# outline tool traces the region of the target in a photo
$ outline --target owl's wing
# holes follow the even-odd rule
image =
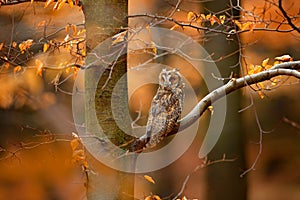
[[[163,127],[163,123],[165,120],[162,115],[162,114],[164,110],[161,105],[160,99],[156,96],[153,98],[149,114],[146,129],[146,134],[145,134],[147,138],[147,142],[149,141],[152,135],[158,132],[160,132]]]

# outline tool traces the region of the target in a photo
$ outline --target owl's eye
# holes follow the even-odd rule
[[[173,76],[169,78],[169,80],[171,83],[175,83],[173,82],[177,79]]]

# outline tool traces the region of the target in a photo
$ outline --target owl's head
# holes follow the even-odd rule
[[[178,88],[182,88],[184,86],[181,74],[180,74],[178,69],[174,69],[170,70],[163,69],[160,74],[159,77],[159,86],[162,88],[167,89],[173,91],[174,91]]]

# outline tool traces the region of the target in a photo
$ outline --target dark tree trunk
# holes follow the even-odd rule
[[[126,142],[126,136],[118,127],[112,114],[111,102],[113,89],[117,82],[126,72],[126,56],[123,56],[115,66],[111,78],[103,90],[102,88],[109,76],[110,69],[102,69],[96,66],[85,71],[85,87],[86,91],[90,89],[93,85],[94,81],[98,81],[98,80],[94,73],[99,73],[99,70],[104,72],[99,81],[95,96],[91,96],[89,92],[86,92],[86,121],[87,131],[92,134],[95,129],[95,124],[99,124],[103,131],[103,138],[105,137],[110,138],[111,142],[118,146]],[[87,51],[91,52],[99,43],[121,31],[122,31],[122,27],[127,27],[127,17],[128,4],[126,0],[85,0],[83,3],[83,8],[85,16],[85,20],[87,36]],[[111,169],[90,156],[89,159],[89,163],[94,173],[89,173],[88,194],[88,199],[96,200],[101,199],[133,199],[134,178],[133,175],[128,174]],[[90,113],[91,108],[95,105],[97,120],[93,119]],[[129,101],[127,95],[123,95],[117,98],[122,98],[122,102],[126,102]],[[92,56],[87,56],[86,65],[93,59]],[[125,104],[119,105],[121,110],[127,107],[127,103],[123,103]],[[127,91],[127,82],[124,82],[123,89]],[[123,118],[122,113],[118,117]]]
[[[245,154],[244,135],[241,124],[242,123],[240,114],[238,112],[240,108],[241,100],[240,92],[237,91],[227,96],[227,112],[225,124],[222,134],[212,152],[208,156],[210,160],[214,160],[222,158],[223,153],[229,158],[237,158],[236,162],[223,163],[216,165],[209,166],[207,170],[208,189],[207,194],[209,200],[243,200],[247,199],[246,177],[241,178],[240,175],[245,167]],[[228,40],[224,34],[220,34],[211,38],[209,42],[204,45],[209,54],[213,53],[215,58],[227,55],[239,49],[237,38],[229,38],[234,40]],[[238,74],[239,72],[239,66],[235,65],[239,62],[239,54],[236,54],[216,63],[223,77],[229,77],[231,72]],[[212,12],[222,11],[230,6],[230,1],[235,5],[236,1],[223,0],[221,1],[215,1],[202,4],[204,8]],[[240,14],[236,10],[231,13],[237,16]],[[235,66],[233,69],[230,66]]]

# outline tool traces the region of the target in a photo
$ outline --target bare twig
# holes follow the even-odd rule
[[[278,0],[278,7],[288,22],[289,25],[295,30],[299,33],[300,33],[300,29],[297,27],[296,26],[292,21],[292,20],[288,15],[286,11],[284,9],[282,5],[282,0]]]
[[[191,176],[192,175],[198,171],[200,169],[202,169],[208,166],[213,165],[218,163],[229,162],[234,162],[236,160],[235,158],[231,159],[226,158],[226,157],[225,153],[222,158],[222,159],[215,160],[211,161],[207,159],[207,157],[206,156],[203,160],[203,163],[199,165],[197,165],[191,173],[187,175],[183,183],[179,192],[172,200],[174,200],[178,199],[179,196],[182,195]]]

